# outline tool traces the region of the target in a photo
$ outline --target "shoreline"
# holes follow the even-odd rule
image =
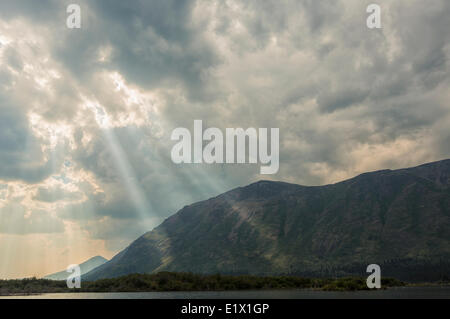
[[[50,294],[74,294],[72,295],[81,294],[126,294],[149,293],[215,293],[228,292],[232,293],[241,292],[260,292],[269,291],[273,292],[277,291],[281,292],[298,291],[326,293],[350,293],[373,292],[390,290],[401,289],[430,288],[434,288],[438,287],[445,288],[450,288],[450,283],[441,284],[429,283],[422,283],[418,284],[407,284],[403,286],[399,286],[383,287],[379,289],[342,290],[328,290],[320,288],[299,288],[259,289],[222,290],[152,290],[130,291],[75,291],[72,290],[64,291],[28,292],[24,293],[17,292],[13,293],[0,293],[0,297],[19,297],[36,296]]]
[[[82,281],[81,289],[68,289],[66,281],[55,281],[46,279],[28,278],[17,280],[0,280],[0,296],[30,296],[38,294],[67,293],[73,294],[82,293],[122,293],[133,292],[137,293],[154,292],[166,293],[171,292],[212,292],[241,291],[292,291],[296,290],[325,292],[330,291],[344,292],[353,291],[368,291],[376,289],[368,289],[365,277],[317,278],[309,278],[293,276],[281,276],[263,277],[247,275],[204,275],[189,273],[160,272],[155,274],[132,274],[120,277],[107,279],[99,279],[95,281]],[[419,283],[403,282],[394,278],[381,278],[381,289],[375,290],[384,290],[394,287],[449,287],[450,283],[445,281],[437,282],[425,282]]]

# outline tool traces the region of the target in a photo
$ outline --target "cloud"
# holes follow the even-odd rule
[[[59,233],[64,231],[64,225],[62,221],[41,210],[28,211],[24,206],[18,203],[10,203],[7,205],[0,208],[0,233],[9,234],[36,234]]]
[[[83,17],[82,30],[78,32],[66,29],[64,24],[54,25],[59,32],[57,39],[55,34],[51,34],[52,54],[77,81],[94,84],[94,71],[111,70],[118,71],[135,84],[148,89],[177,85],[183,87],[192,98],[202,98],[208,83],[208,70],[213,67],[220,61],[213,47],[201,36],[199,31],[201,26],[196,26],[190,14],[196,1],[136,1],[132,3],[115,0],[111,1],[80,1]]]
[[[38,3],[36,1],[28,0],[22,0],[18,1],[2,1],[0,4],[0,16],[7,19],[21,18],[33,21],[33,22],[37,21],[43,23],[54,18],[59,9],[63,8],[62,4],[58,1],[52,0],[43,0]]]
[[[52,167],[57,166],[56,159],[46,159],[45,155],[42,151],[39,140],[34,136],[29,127],[27,118],[17,109],[9,105],[7,101],[0,96],[0,102],[2,105],[0,112],[0,163],[0,179],[7,180],[22,180],[28,182],[34,182],[39,181],[49,176],[52,171]]]
[[[73,192],[65,190],[60,187],[38,187],[36,195],[32,198],[35,200],[45,202],[54,202],[64,200],[80,200],[84,197],[82,193],[77,191]]]

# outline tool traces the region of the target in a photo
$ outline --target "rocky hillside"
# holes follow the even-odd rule
[[[309,276],[342,276],[352,274],[364,275],[367,264],[376,263],[382,266],[382,275],[397,277],[404,280],[437,280],[450,275],[450,159],[405,169],[370,172],[336,184],[313,187],[278,182],[262,181],[232,190],[217,197],[187,206],[135,241],[111,260],[84,276],[88,280],[118,276],[131,273],[148,273],[166,270],[201,273],[248,274],[291,274]]]

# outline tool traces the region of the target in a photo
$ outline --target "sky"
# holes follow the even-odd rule
[[[368,29],[366,7],[375,1],[347,0],[267,0],[263,1],[205,0],[126,1],[118,0],[0,0],[0,278],[17,278],[46,275],[97,255],[110,258],[137,238],[186,205],[262,179],[278,180],[306,185],[334,183],[367,171],[415,166],[427,162],[450,158],[450,2],[446,0],[403,0],[381,1],[381,29]],[[177,126],[192,129],[194,120],[203,120],[203,127],[232,128],[280,128],[280,170],[275,175],[260,175],[260,164],[174,164],[171,160],[171,133]],[[81,9],[81,29],[69,29],[66,24],[68,4],[77,3]]]

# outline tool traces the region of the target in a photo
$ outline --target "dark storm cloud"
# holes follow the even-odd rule
[[[102,194],[89,195],[88,200],[84,202],[70,205],[64,210],[59,211],[59,217],[71,220],[97,220],[106,216],[118,219],[131,219],[138,220],[141,218],[126,193],[121,194],[119,193],[114,194],[113,198],[107,200],[105,193],[100,193]],[[112,192],[107,195],[112,195]]]
[[[29,127],[27,119],[21,111],[21,110],[11,106],[7,100],[0,97],[0,170],[0,178],[4,180],[22,180],[29,183],[34,183],[43,180],[51,174],[54,167],[59,164],[54,159],[46,160],[40,146],[39,140],[34,136]]]
[[[180,85],[187,88],[187,92],[196,98],[201,98],[208,75],[208,69],[217,64],[219,60],[214,50],[202,37],[191,18],[191,11],[195,1],[123,1],[116,0],[112,1],[83,1],[81,6],[84,13],[85,22],[80,33],[62,29],[63,38],[61,43],[55,48],[55,54],[72,72],[73,76],[83,79],[89,78],[94,69],[117,70],[130,81],[146,88]],[[112,52],[109,61],[105,63],[98,63],[98,53],[101,48],[106,46],[112,47]]]
[[[66,9],[61,1],[53,0],[41,0],[37,1],[31,0],[19,0],[9,1],[5,0],[0,2],[0,17],[8,19],[18,18],[18,17],[43,23],[50,21],[55,18],[55,14],[62,8]]]
[[[36,195],[32,198],[35,200],[52,203],[57,201],[64,200],[82,200],[82,192],[72,192],[65,190],[60,187],[38,187]]]
[[[339,109],[347,107],[363,102],[370,92],[355,88],[350,89],[345,89],[338,92],[327,92],[319,96],[317,100],[320,108],[325,111],[332,112]]]

